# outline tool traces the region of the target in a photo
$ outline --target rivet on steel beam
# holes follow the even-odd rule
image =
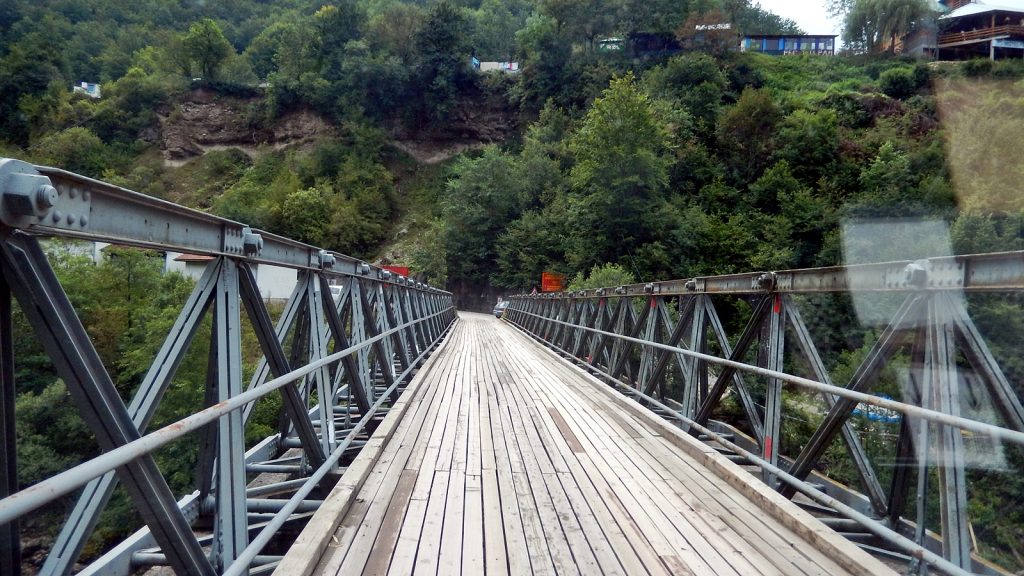
[[[257,233],[254,233],[250,227],[245,227],[242,229],[243,247],[243,253],[250,256],[257,255],[262,251],[263,245],[263,240],[261,235]]]
[[[920,288],[925,286],[928,280],[927,260],[920,260],[907,265],[904,270],[904,279],[906,285]]]
[[[52,214],[51,218],[52,218],[53,223],[59,223],[63,218],[63,214],[60,210],[55,210]]]

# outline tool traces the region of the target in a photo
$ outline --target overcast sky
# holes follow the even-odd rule
[[[833,21],[828,18],[825,7],[825,0],[759,0],[761,7],[783,17],[792,19],[808,34],[841,34],[841,23],[837,20]]]

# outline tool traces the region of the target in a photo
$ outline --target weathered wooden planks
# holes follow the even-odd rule
[[[329,504],[338,517],[316,516],[302,536],[304,542],[328,542],[320,552],[307,545],[289,552],[282,566],[294,573],[352,574],[719,574],[775,576],[793,574],[891,573],[888,569],[701,444],[681,434],[634,403],[556,359],[510,327],[489,316],[465,314],[453,334],[407,392],[401,418],[381,426],[386,441],[373,442],[352,467],[363,480],[344,478],[333,496],[347,501]]]

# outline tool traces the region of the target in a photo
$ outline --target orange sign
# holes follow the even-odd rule
[[[565,287],[566,276],[563,274],[548,272],[542,272],[541,289],[542,292],[559,292],[564,291]]]

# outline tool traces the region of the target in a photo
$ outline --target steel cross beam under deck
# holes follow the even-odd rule
[[[141,566],[168,565],[180,574],[259,573],[270,570],[278,558],[259,553],[282,528],[294,531],[320,502],[307,497],[316,490],[327,493],[343,467],[342,459],[356,449],[456,320],[450,294],[354,259],[60,170],[0,158],[0,432],[0,574],[19,574],[21,566],[18,517],[83,485],[84,489],[42,567],[41,574],[69,574],[118,481],[124,484],[147,527],[84,569],[82,573],[129,574]],[[121,398],[39,244],[42,235],[213,256],[131,400]],[[15,363],[11,325],[12,293],[104,451],[103,455],[18,492],[14,425]],[[145,434],[202,322],[212,319],[205,409],[163,429]],[[200,453],[195,492],[178,501],[153,461],[152,452],[160,446],[195,431]],[[251,269],[257,264],[295,269],[298,282],[275,327]],[[282,431],[247,450],[244,433],[254,400],[280,392],[283,408]],[[244,309],[264,357],[245,391],[242,385],[241,314]],[[289,471],[291,479],[251,488],[248,482],[262,470]],[[214,528],[212,535],[198,536],[193,527],[200,518]],[[343,295],[332,299],[330,285],[341,285]],[[301,457],[285,451],[299,447]]]
[[[667,281],[562,293],[514,296],[503,317],[627,393],[652,406],[693,434],[701,433],[722,410],[725,397],[736,398],[765,482],[789,496],[812,489],[806,481],[837,437],[841,437],[864,496],[850,496],[871,530],[907,556],[921,556],[929,546],[941,552],[948,567],[1000,573],[971,553],[964,428],[1020,451],[1024,440],[1024,411],[1021,400],[969,315],[965,294],[1020,293],[1024,288],[1024,251],[842,267],[751,273]],[[890,294],[902,302],[843,388],[835,387],[796,299],[827,294]],[[856,407],[872,403],[904,414],[897,441],[891,484],[885,488],[851,419]],[[822,400],[824,417],[798,454],[781,455],[785,414],[782,391],[785,384],[808,387]],[[880,372],[905,367],[911,405],[866,394],[877,383]],[[961,418],[962,384],[989,399],[1004,428]],[[923,528],[930,470],[938,471],[942,540],[930,540]],[[716,302],[750,304],[745,326],[736,340],[729,338]],[[917,476],[917,513],[906,516],[913,477]],[[807,367],[811,380],[783,373],[790,366]],[[734,326],[741,306],[729,306]],[[753,385],[757,383],[764,402],[755,397]],[[967,370],[974,371],[970,384],[964,384]],[[785,482],[779,482],[778,469],[786,471]]]

